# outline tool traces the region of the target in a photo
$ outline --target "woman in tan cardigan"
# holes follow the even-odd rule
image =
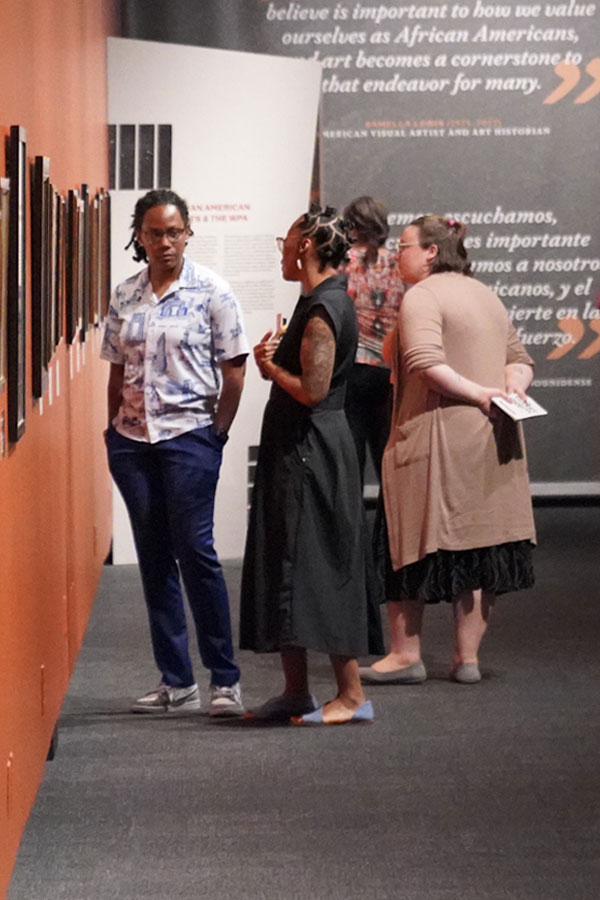
[[[450,678],[461,683],[479,682],[478,651],[496,595],[533,585],[531,551],[535,536],[522,429],[492,404],[492,397],[514,393],[522,397],[533,379],[533,362],[520,344],[502,302],[483,284],[472,278],[464,244],[465,226],[450,218],[423,216],[404,229],[399,246],[400,276],[412,286],[401,303],[395,340],[389,341],[396,384],[392,428],[383,459],[382,477],[389,547],[386,583],[391,639],[390,653],[370,666],[361,668],[362,681],[373,683],[417,683],[425,680],[426,672],[421,657],[421,629],[424,603],[453,601],[455,623],[455,645]]]

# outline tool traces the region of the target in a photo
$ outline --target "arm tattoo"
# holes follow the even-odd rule
[[[334,364],[336,344],[333,329],[327,313],[321,309],[311,316],[307,323],[302,340],[301,349],[302,384],[308,395],[322,400],[328,393]]]

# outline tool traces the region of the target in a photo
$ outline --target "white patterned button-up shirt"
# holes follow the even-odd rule
[[[124,366],[122,402],[113,424],[117,431],[128,438],[152,443],[172,438],[191,430],[211,424],[222,382],[219,363],[249,352],[249,346],[243,328],[242,314],[237,300],[226,281],[210,270],[185,258],[179,277],[159,300],[153,292],[148,267],[120,284],[114,291],[106,320],[101,356],[111,363]]]

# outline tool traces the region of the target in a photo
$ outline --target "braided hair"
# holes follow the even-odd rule
[[[133,244],[134,252],[133,260],[137,262],[147,262],[148,258],[144,248],[138,241],[136,237],[137,232],[141,230],[144,217],[149,210],[157,206],[173,205],[177,207],[189,236],[193,234],[190,224],[189,210],[186,202],[175,192],[165,189],[158,189],[149,191],[136,202],[131,225],[132,236],[124,249],[128,250]]]
[[[323,210],[318,204],[312,204],[309,210],[299,221],[298,228],[302,235],[308,237],[313,241],[319,262],[319,271],[323,271],[328,265],[336,269],[344,261],[351,244],[349,233],[352,227],[350,222],[338,215],[335,208],[328,206]]]
[[[434,244],[438,247],[438,254],[431,265],[431,274],[449,271],[458,272],[467,276],[472,276],[471,267],[464,244],[464,238],[467,230],[465,225],[452,217],[447,218],[437,215],[426,215],[413,220],[410,224],[418,229],[420,246],[426,248]]]

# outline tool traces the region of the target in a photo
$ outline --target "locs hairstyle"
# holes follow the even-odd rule
[[[451,217],[447,218],[436,215],[426,215],[413,220],[410,224],[418,229],[421,247],[426,248],[434,244],[438,247],[438,254],[431,266],[431,274],[449,271],[458,272],[467,276],[472,276],[471,267],[464,244],[464,238],[467,230],[465,225]]]
[[[389,228],[387,220],[387,207],[370,196],[360,196],[351,201],[344,211],[344,217],[349,221],[356,232],[357,240],[375,250],[382,246],[389,235]]]
[[[173,205],[177,207],[189,235],[194,235],[191,227],[188,207],[186,202],[175,192],[166,189],[150,190],[142,197],[135,204],[131,227],[132,234],[129,243],[125,246],[126,250],[133,245],[134,251],[133,259],[137,262],[148,261],[146,251],[136,238],[136,234],[141,228],[145,214],[151,209],[157,206]]]
[[[325,267],[329,265],[336,268],[344,261],[351,244],[349,233],[351,229],[350,223],[337,214],[337,209],[327,206],[324,210],[318,204],[312,204],[309,210],[301,219],[298,226],[302,235],[309,237],[313,241],[319,261],[319,270],[323,271]]]

